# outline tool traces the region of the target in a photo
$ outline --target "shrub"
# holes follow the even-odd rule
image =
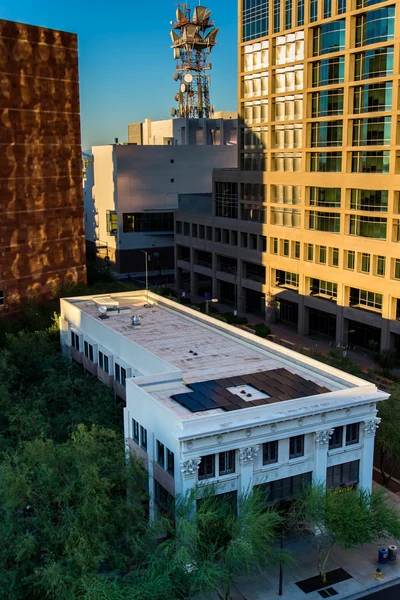
[[[270,328],[264,323],[258,323],[252,326],[251,326],[255,331],[256,335],[260,336],[258,337],[266,338],[271,332]]]

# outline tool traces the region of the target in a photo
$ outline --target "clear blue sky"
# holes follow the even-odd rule
[[[78,33],[79,47],[82,134],[82,145],[85,150],[92,145],[111,143],[116,136],[122,141],[127,141],[127,123],[143,120],[146,116],[155,119],[169,118],[169,109],[175,105],[173,97],[178,85],[173,81],[174,63],[169,37],[170,22],[175,16],[175,0],[116,0],[70,0],[66,2],[58,0],[0,0],[0,18]],[[212,16],[220,30],[218,43],[211,56],[213,64],[212,76],[211,99],[217,110],[237,110],[237,0],[209,0],[201,3],[212,10]],[[198,2],[191,0],[192,9]]]

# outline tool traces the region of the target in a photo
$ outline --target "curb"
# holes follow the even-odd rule
[[[375,593],[380,592],[400,584],[400,576],[388,581],[384,582],[380,584],[369,587],[364,588],[364,590],[361,590],[350,595],[343,597],[347,600],[359,600],[365,597],[365,596],[369,596]]]

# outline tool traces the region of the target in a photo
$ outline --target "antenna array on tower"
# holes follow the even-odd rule
[[[196,6],[191,14],[190,8],[185,4],[179,4],[176,13],[176,20],[171,31],[172,46],[176,62],[176,71],[174,75],[174,80],[180,83],[179,92],[174,96],[179,108],[171,109],[171,116],[198,118],[208,118],[212,117],[214,110],[210,103],[210,76],[206,73],[212,68],[208,58],[216,42],[218,30],[210,19],[211,11],[203,6]]]

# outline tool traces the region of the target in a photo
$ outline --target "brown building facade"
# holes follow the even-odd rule
[[[8,21],[0,20],[0,315],[14,310],[26,299],[49,297],[60,282],[80,282],[86,279],[79,92],[77,35]]]

